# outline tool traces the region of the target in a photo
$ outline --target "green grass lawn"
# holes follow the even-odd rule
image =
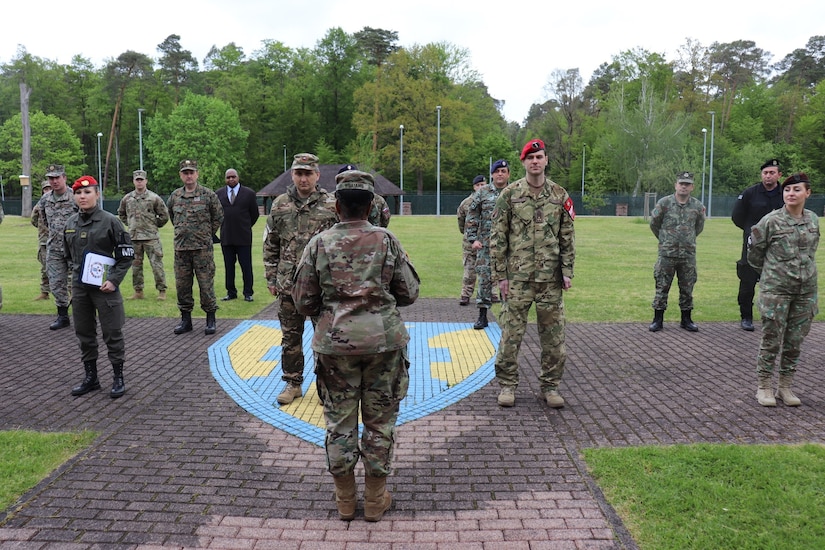
[[[776,549],[825,548],[825,449],[816,445],[793,446],[689,445],[622,449],[589,449],[582,452],[592,473],[643,549],[770,548]],[[656,241],[643,219],[622,217],[581,217],[576,221],[577,257],[573,287],[566,295],[566,311],[570,322],[648,322],[652,317],[653,267],[656,257]],[[454,216],[394,216],[390,226],[410,255],[422,279],[421,297],[458,299],[462,277],[461,239]],[[698,281],[695,291],[694,321],[738,321],[736,262],[740,254],[741,232],[727,219],[711,219],[698,239]],[[39,290],[39,267],[36,260],[36,231],[26,219],[9,215],[0,227],[0,283],[5,291],[3,313],[55,313],[53,302],[32,302]],[[64,434],[69,443],[53,444],[49,438],[60,434],[22,434],[28,441],[7,446],[5,438],[22,432],[0,433],[1,458],[6,471],[0,470],[0,487],[7,488],[7,496],[0,492],[0,509],[6,507],[41,478],[93,439],[91,434]],[[145,267],[147,300],[125,302],[128,317],[177,317],[172,268],[172,230],[169,225],[161,230],[169,290],[167,302],[156,302],[149,266]],[[273,301],[266,290],[260,253],[263,219],[255,226],[255,302],[220,302],[219,318],[248,318]],[[16,466],[42,454],[52,454],[38,471],[30,474]],[[224,296],[222,255],[216,246],[216,294]],[[674,283],[668,319],[678,317],[677,289]],[[121,288],[125,297],[132,295],[131,274]]]

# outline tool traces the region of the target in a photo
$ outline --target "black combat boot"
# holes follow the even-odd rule
[[[126,391],[123,375],[123,363],[113,364],[113,372],[114,376],[113,381],[113,385],[110,394],[111,399],[118,398],[124,395]]]
[[[56,330],[70,326],[70,320],[68,314],[68,306],[58,306],[57,309],[58,315],[56,320],[49,326],[50,330]]]
[[[174,334],[181,334],[192,331],[193,329],[191,317],[191,312],[185,311],[181,311],[181,321],[174,329]]]
[[[681,320],[680,327],[691,332],[698,332],[699,330],[697,325],[692,321],[691,316],[691,310],[682,310],[681,315]]]
[[[487,312],[487,308],[479,308],[479,316],[476,322],[473,327],[476,330],[481,330],[487,327],[488,325]]]
[[[210,335],[215,334],[216,330],[216,315],[214,311],[206,313],[206,326],[204,332],[206,335]]]
[[[654,317],[652,322],[649,326],[649,331],[654,332],[661,331],[663,328],[663,318],[665,310],[654,310]]]
[[[85,377],[82,383],[71,390],[71,395],[76,396],[80,396],[95,390],[100,389],[100,384],[98,379],[96,361],[84,361]]]

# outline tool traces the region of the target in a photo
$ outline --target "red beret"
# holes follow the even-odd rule
[[[98,182],[96,181],[94,177],[85,175],[81,177],[76,180],[72,186],[72,190],[76,191],[81,188],[85,187],[98,186]]]
[[[520,160],[525,160],[526,156],[531,153],[541,150],[545,150],[545,145],[543,141],[539,139],[535,139],[528,142],[523,148],[520,156]]]
[[[783,188],[787,185],[791,184],[808,183],[810,186],[810,180],[808,176],[803,172],[792,174],[781,183],[781,187]]]

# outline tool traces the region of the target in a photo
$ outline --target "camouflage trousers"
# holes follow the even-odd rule
[[[281,361],[283,373],[282,380],[296,384],[301,385],[304,379],[305,359],[303,349],[303,343],[305,328],[305,324],[307,317],[299,313],[296,308],[291,296],[282,294],[279,303],[278,316],[281,327],[282,337],[281,345],[282,351]],[[315,318],[310,318],[313,328],[315,325]]]
[[[814,316],[818,313],[817,294],[813,292],[796,295],[783,295],[760,292],[757,301],[762,323],[762,336],[757,361],[757,375],[771,377],[777,355],[781,354],[779,366],[779,374],[794,374],[800,359],[802,340],[808,335]]]
[[[39,245],[38,249],[37,258],[41,266],[40,271],[40,289],[41,293],[48,294],[50,291],[47,263],[47,256],[46,245]]]
[[[659,256],[654,267],[654,277],[656,290],[652,306],[654,310],[667,310],[668,297],[674,276],[678,277],[679,299],[680,310],[685,311],[693,309],[693,289],[697,280],[696,261],[695,256],[683,258]]]
[[[503,303],[499,321],[502,328],[501,339],[495,361],[496,378],[501,386],[517,387],[519,381],[518,366],[518,356],[528,320],[528,312],[533,302],[536,306],[537,324],[541,349],[541,369],[539,379],[542,393],[557,389],[563,375],[567,355],[565,345],[565,321],[563,291],[560,283],[556,282],[541,283],[522,281],[510,281],[509,294]]]
[[[55,299],[56,306],[61,307],[68,307],[71,301],[71,297],[69,281],[72,271],[68,261],[64,256],[62,251],[58,252],[47,251],[47,275],[51,292]]]
[[[174,268],[177,297],[177,305],[181,312],[191,312],[194,308],[193,281],[196,276],[198,282],[201,308],[206,312],[215,312],[218,308],[217,301],[214,289],[215,266],[214,259],[214,250],[212,246],[207,248],[195,250],[174,250]]]
[[[463,250],[463,272],[461,298],[469,298],[472,296],[476,283],[476,251],[465,243]]]
[[[353,472],[360,457],[363,457],[366,475],[374,477],[386,477],[390,472],[393,453],[395,429],[401,402],[407,394],[409,383],[409,365],[406,348],[382,353],[361,355],[335,355],[317,354],[316,383],[318,395],[323,405],[326,428],[325,442],[328,471],[335,476],[342,476]],[[360,447],[358,441],[359,407],[363,424]]]
[[[477,255],[476,272],[478,281],[477,302],[478,307],[483,308],[490,308],[492,304],[492,292],[491,269],[491,264],[488,245],[483,247],[477,251]]]
[[[125,314],[122,296],[119,289],[112,293],[105,293],[94,287],[86,285],[76,285],[73,289],[72,314],[74,322],[75,332],[79,342],[83,361],[96,361],[98,357],[98,343],[96,327],[99,319],[103,341],[107,347],[108,357],[112,364],[123,363],[125,355],[125,344],[123,330],[125,322]]]
[[[155,286],[158,291],[165,291],[167,287],[163,263],[163,251],[161,241],[157,239],[148,240],[132,241],[135,254],[132,266],[132,275],[133,287],[135,291],[142,291],[144,288],[144,282],[143,265],[144,253],[149,261],[155,281]]]

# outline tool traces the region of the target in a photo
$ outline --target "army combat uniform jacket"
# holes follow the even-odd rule
[[[336,223],[335,198],[324,189],[318,188],[306,199],[300,198],[294,185],[290,185],[285,193],[277,197],[273,203],[267,221],[263,250],[263,260],[267,285],[275,288],[278,294],[290,294],[297,264],[306,245],[313,236],[331,227]]]
[[[531,192],[525,177],[507,186],[500,194],[493,212],[490,248],[493,283],[503,280],[562,283],[562,276],[573,278],[575,251],[574,213],[571,200],[566,190],[547,178],[541,192],[535,197]]]
[[[121,221],[128,226],[131,239],[135,241],[153,240],[159,238],[158,228],[163,227],[169,220],[169,213],[166,206],[161,197],[152,191],[147,190],[143,193],[131,192],[125,195],[121,201],[118,210],[118,216]]]
[[[658,250],[660,256],[672,258],[687,258],[694,257],[696,252],[696,237],[703,231],[705,220],[705,209],[701,202],[691,196],[685,205],[678,203],[674,194],[664,197],[658,201],[651,215],[650,224],[651,231],[659,240]]]
[[[174,229],[174,249],[177,251],[211,249],[214,243],[213,238],[222,225],[224,215],[222,207],[216,194],[208,188],[198,185],[191,194],[187,193],[185,187],[181,187],[175,190],[170,196],[167,203],[168,210]]]

